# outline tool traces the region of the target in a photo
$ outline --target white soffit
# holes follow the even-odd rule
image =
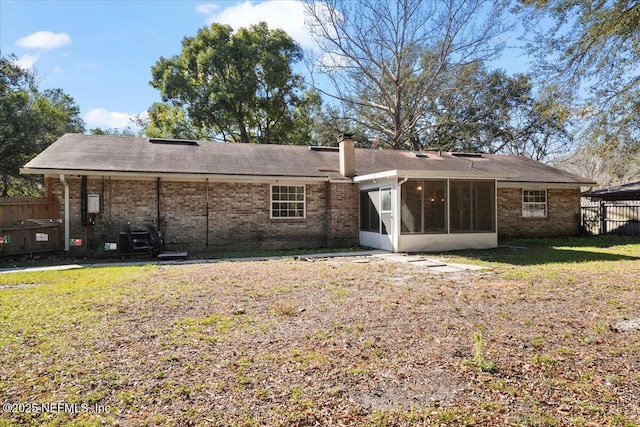
[[[382,172],[354,177],[354,182],[364,182],[384,179],[389,178],[429,179],[502,179],[517,178],[519,174],[509,173],[496,174],[476,170],[462,171],[436,170],[390,170]]]

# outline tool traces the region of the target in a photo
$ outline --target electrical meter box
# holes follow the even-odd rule
[[[100,195],[98,194],[88,194],[87,197],[87,213],[91,214],[95,214],[100,213]]]

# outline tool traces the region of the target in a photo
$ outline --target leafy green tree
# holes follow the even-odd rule
[[[33,74],[22,69],[13,62],[17,59],[13,56],[8,57],[0,57],[0,160],[0,167],[2,171],[2,196],[7,197],[11,192],[12,182],[14,178],[18,176],[18,170],[28,159],[29,154],[35,150],[35,142],[30,138],[29,129],[30,124],[35,122],[35,114],[31,106],[35,83]]]
[[[565,153],[572,148],[571,138],[567,128],[569,124],[570,108],[561,102],[562,98],[556,87],[550,86],[536,92],[528,76],[521,74],[509,76],[502,70],[488,71],[479,62],[466,65],[450,71],[439,87],[426,110],[425,118],[431,125],[425,125],[426,130],[419,141],[414,142],[415,147],[452,151],[500,153],[522,155],[538,160],[547,161],[556,155]]]
[[[150,138],[167,138],[197,140],[207,139],[209,136],[206,129],[197,127],[190,121],[184,108],[164,103],[154,103],[148,110],[146,116],[137,115],[136,120],[136,124],[143,129],[143,133]]]
[[[570,130],[572,123],[570,106],[565,102],[568,98],[565,92],[556,85],[549,85],[537,91],[530,102],[520,112],[522,126],[509,147],[509,153],[527,156],[535,160],[546,162],[551,162],[559,156],[565,155],[575,148],[575,139]]]
[[[36,94],[34,105],[34,109],[38,118],[38,123],[33,127],[37,134],[38,151],[41,151],[64,134],[70,132],[80,133],[84,132],[85,124],[80,115],[80,110],[74,99],[69,95],[64,93],[61,89],[57,88],[55,89],[47,89],[40,93]]]
[[[519,0],[516,9],[528,31],[528,50],[530,55],[535,58],[536,72],[540,80],[553,81],[575,97],[576,116],[582,124],[575,129],[581,140],[586,142],[586,150],[605,157],[622,153],[633,156],[640,152],[640,75],[637,70],[640,59],[640,2],[633,0],[591,1],[587,0]]]
[[[39,93],[34,74],[17,66],[15,56],[0,56],[0,187],[2,196],[36,194],[41,180],[19,175],[19,168],[66,132],[84,132],[84,123],[80,117],[79,109],[72,98],[60,89],[45,90]]]
[[[282,30],[271,30],[263,23],[234,31],[230,26],[214,23],[210,27],[201,29],[195,37],[185,37],[182,42],[182,52],[168,59],[161,57],[152,68],[152,86],[160,91],[163,100],[168,106],[154,105],[149,113],[150,121],[146,134],[188,137],[207,135],[208,138],[238,142],[277,143],[291,142],[308,144],[307,133],[300,128],[308,127],[307,117],[299,115],[314,102],[319,102],[319,98],[303,93],[303,81],[301,76],[293,72],[292,65],[302,59],[302,51],[298,44]]]
[[[88,133],[92,135],[106,135],[128,137],[137,137],[139,134],[130,127],[127,127],[121,130],[116,128],[107,128],[103,129],[98,127],[96,128],[89,129]]]
[[[513,129],[514,110],[527,104],[529,100],[530,84],[523,75],[511,79],[502,71],[487,71],[479,62],[451,69],[441,81],[434,97],[430,99],[427,111],[426,120],[432,123],[425,133],[421,144],[433,149],[448,151],[489,152],[501,151],[512,139]],[[454,86],[457,90],[451,90]]]
[[[581,84],[606,86],[606,92],[617,86],[616,93],[622,93],[640,85],[640,76],[635,72],[640,61],[640,3],[636,0],[593,1],[587,0],[521,0],[515,10],[520,13],[524,24],[534,37],[528,45],[529,51],[535,54],[540,60],[537,64],[539,70],[550,72],[577,86]],[[590,83],[584,79],[591,79]]]

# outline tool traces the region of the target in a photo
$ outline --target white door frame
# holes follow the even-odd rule
[[[394,251],[394,237],[396,233],[395,228],[395,221],[394,208],[396,204],[393,196],[394,194],[394,186],[391,185],[387,186],[383,186],[379,188],[380,205],[379,220],[380,226],[379,230],[380,240],[380,249],[390,251]],[[389,196],[387,201],[383,201],[383,194],[388,191]],[[386,224],[386,234],[383,233],[383,228]],[[385,207],[385,203],[387,203],[386,209]]]

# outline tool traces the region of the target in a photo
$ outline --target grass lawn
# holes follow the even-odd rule
[[[47,425],[304,426],[321,425],[422,426],[494,425],[533,426],[640,426],[640,331],[619,329],[618,322],[640,319],[640,241],[621,238],[605,237],[556,240],[519,240],[495,250],[462,252],[440,256],[450,261],[481,264],[488,270],[434,276],[425,267],[376,259],[335,258],[310,262],[290,259],[175,266],[114,267],[53,272],[0,274],[0,426]]]

